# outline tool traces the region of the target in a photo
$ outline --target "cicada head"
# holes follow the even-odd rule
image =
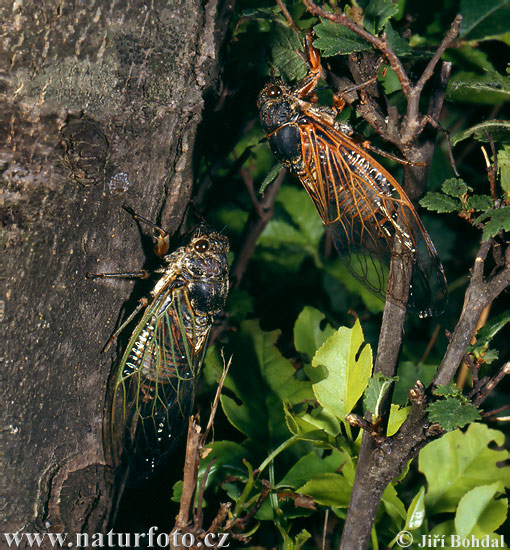
[[[300,111],[299,101],[291,88],[280,80],[273,80],[266,85],[259,94],[257,101],[257,107],[259,111],[262,127],[267,135],[287,123],[291,122],[296,119]]]
[[[202,224],[193,231],[189,243],[185,248],[185,264],[183,273],[190,282],[188,286],[189,294],[195,314],[213,316],[223,309],[229,287],[228,276],[228,266],[227,253],[229,249],[229,242],[227,237]]]

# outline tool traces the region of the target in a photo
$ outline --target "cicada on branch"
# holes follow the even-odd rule
[[[321,72],[320,58],[308,35],[305,43],[310,72],[300,84],[293,87],[274,77],[259,94],[257,104],[263,129],[267,136],[272,151],[279,162],[297,176],[312,200],[325,226],[329,229],[336,247],[352,273],[376,294],[386,298],[386,291],[389,261],[397,248],[412,257],[412,276],[407,307],[409,311],[423,317],[437,315],[443,312],[447,298],[447,286],[443,268],[433,243],[409,198],[395,178],[360,145],[352,137],[353,131],[349,125],[337,121],[336,116],[343,105],[341,98],[337,98],[336,106],[318,106],[315,91]],[[401,244],[395,247],[395,239]]]

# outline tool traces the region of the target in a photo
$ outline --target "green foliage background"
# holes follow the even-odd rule
[[[274,488],[256,515],[251,548],[320,548],[325,512],[329,510],[328,547],[337,547],[350,495],[360,437],[344,420],[348,412],[364,413],[361,397],[370,378],[383,305],[347,272],[328,240],[314,206],[297,180],[288,175],[276,199],[274,216],[262,234],[239,287],[233,287],[227,305],[226,329],[207,355],[199,399],[202,415],[206,417],[222,366],[219,351],[233,357],[215,426],[215,442],[200,471],[215,458],[206,487],[206,514],[214,515],[219,502],[232,499],[234,514],[241,514],[253,505],[262,490],[262,478]],[[363,0],[354,4],[365,12],[364,27],[371,32],[385,32],[413,79],[417,78],[459,11],[464,17],[457,45],[443,56],[454,65],[440,124],[449,129],[461,178],[454,178],[443,136],[439,137],[420,214],[438,250],[449,282],[449,304],[442,317],[429,319],[407,318],[389,431],[394,434],[407,415],[407,391],[417,379],[429,384],[447,346],[445,330],[452,331],[460,314],[471,267],[481,240],[510,229],[510,206],[494,211],[481,144],[491,156],[487,133],[493,136],[497,151],[500,201],[510,202],[510,157],[509,110],[510,8],[507,1]],[[308,68],[295,52],[302,44],[273,2],[240,0],[236,5],[230,40],[224,53],[223,90],[219,97],[208,98],[197,150],[197,206],[212,226],[223,229],[231,241],[233,260],[243,243],[243,232],[252,209],[246,181],[258,190],[276,177],[278,168],[261,131],[255,104],[257,94],[270,76],[268,60],[279,75],[290,81],[303,77]],[[372,538],[373,548],[395,547],[395,536],[402,528],[413,532],[417,541],[424,534],[475,536],[506,534],[508,540],[506,492],[510,486],[507,428],[500,423],[488,427],[477,421],[461,431],[455,428],[480,418],[467,401],[454,393],[439,397],[431,414],[451,432],[426,447],[403,475],[386,489]],[[344,54],[371,48],[352,32],[310,16],[299,1],[286,4],[302,30],[315,25],[316,45],[338,75],[347,74]],[[493,375],[509,356],[507,293],[493,304],[489,322],[470,352],[484,363],[479,376]],[[405,102],[392,70],[380,81],[390,103],[402,109]],[[398,154],[373,136],[373,131],[349,108],[340,115],[377,145]],[[507,404],[508,383],[500,384],[483,407],[488,411]],[[364,406],[374,413],[384,380],[371,380]],[[402,167],[382,159],[396,178],[401,180]],[[319,96],[327,103],[332,94],[323,86]],[[439,335],[425,355],[435,329]],[[484,225],[476,229],[465,217]],[[179,497],[179,484],[175,485],[174,500]]]

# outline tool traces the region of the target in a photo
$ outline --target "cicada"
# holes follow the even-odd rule
[[[423,317],[440,314],[444,310],[447,294],[444,271],[433,243],[409,198],[393,176],[351,137],[353,132],[349,125],[336,121],[336,115],[342,106],[341,97],[335,106],[317,106],[315,92],[321,70],[320,58],[308,35],[305,43],[310,71],[301,83],[293,87],[275,78],[261,90],[257,102],[262,126],[272,151],[279,162],[297,176],[311,198],[325,226],[330,230],[335,246],[353,274],[362,281],[376,294],[385,297],[389,261],[397,238],[405,253],[413,257],[413,268],[407,309]]]
[[[228,238],[201,224],[191,234],[186,245],[163,257],[164,266],[154,272],[159,276],[148,299],[142,299],[137,309],[114,335],[113,339],[143,308],[143,312],[134,330],[113,376],[108,420],[106,429],[115,465],[122,467],[126,484],[131,486],[143,483],[153,476],[167,461],[187,426],[187,421],[193,406],[196,381],[199,374],[206,349],[209,334],[215,318],[223,309],[229,288],[227,254],[229,247]],[[128,209],[136,219],[150,225],[158,231],[160,245],[169,236],[166,232]],[[149,276],[146,272],[133,273],[90,275],[94,277]]]

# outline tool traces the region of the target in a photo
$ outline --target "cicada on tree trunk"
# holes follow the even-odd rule
[[[193,406],[196,381],[200,371],[210,331],[216,316],[222,311],[229,290],[227,254],[229,247],[228,238],[202,224],[192,232],[186,245],[163,257],[165,266],[155,271],[159,277],[150,294],[150,298],[141,300],[139,305],[110,340],[114,339],[127,324],[143,309],[143,313],[132,334],[113,376],[109,411],[105,429],[112,451],[114,464],[121,467],[127,486],[139,485],[150,479],[166,462],[174,450],[175,445],[187,428],[187,421]],[[165,231],[126,208],[135,219],[148,224],[159,232],[158,246],[160,256],[166,252],[164,243],[169,237]],[[90,275],[102,278],[123,276],[148,277],[148,272]]]
[[[260,93],[257,102],[262,126],[274,156],[299,179],[311,198],[325,226],[329,229],[336,247],[352,273],[376,294],[385,297],[389,262],[397,239],[405,253],[411,255],[413,260],[412,276],[407,307],[412,312],[422,317],[443,313],[447,297],[447,287],[444,272],[435,248],[412,203],[396,179],[370,155],[365,148],[353,140],[351,127],[334,119],[344,103],[337,97],[336,106],[317,106],[314,92],[321,73],[320,57],[308,34],[305,42],[310,72],[299,85],[292,87],[276,78],[266,85]]]

